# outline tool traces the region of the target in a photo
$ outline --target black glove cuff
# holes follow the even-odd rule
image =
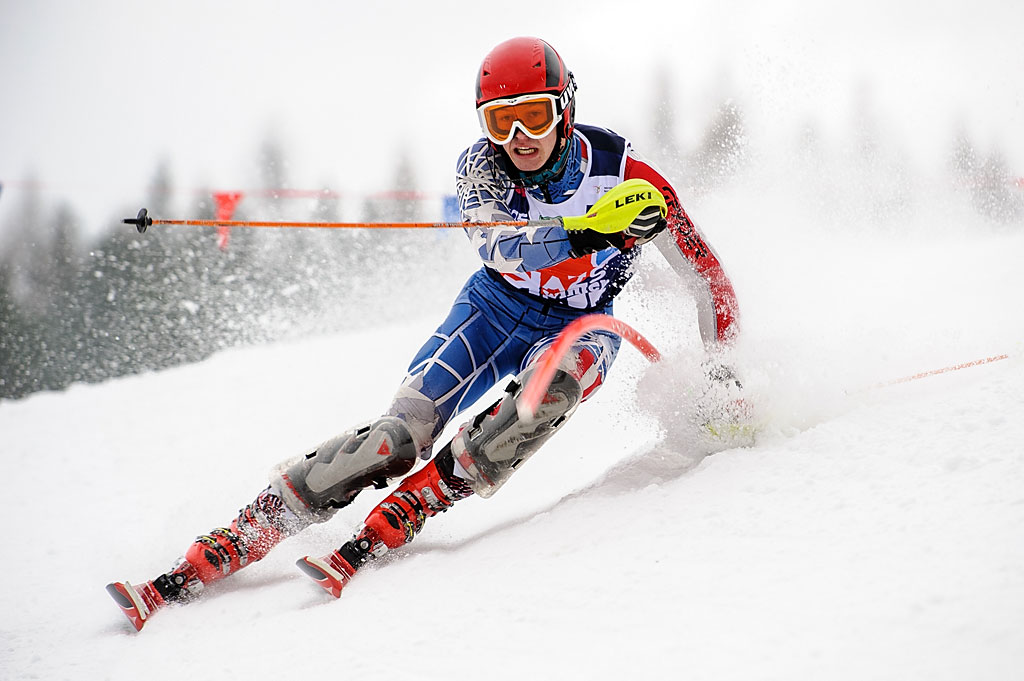
[[[581,230],[566,230],[570,244],[570,257],[578,258],[611,247],[623,250],[627,245],[625,236],[621,233],[605,234],[589,229]]]
[[[632,236],[636,237],[638,243],[642,244],[650,241],[667,228],[667,222],[665,218],[659,217],[650,228],[644,230],[636,225],[631,225],[626,231]]]

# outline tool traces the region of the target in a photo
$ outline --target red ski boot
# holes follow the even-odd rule
[[[155,611],[173,602],[183,602],[198,594],[203,589],[203,584],[193,566],[183,559],[175,569],[141,585],[135,586],[128,582],[115,582],[107,585],[106,589],[136,630],[139,632]]]
[[[298,567],[335,598],[340,598],[341,591],[365,562],[411,541],[422,528],[426,518],[431,517],[450,508],[456,500],[464,498],[472,493],[466,484],[451,472],[452,461],[450,451],[446,448],[441,454],[419,471],[406,478],[396,490],[370,512],[357,536],[337,550],[322,558],[305,557],[296,562]]]
[[[196,539],[173,570],[140,586],[134,586],[127,582],[116,582],[107,586],[108,592],[138,631],[156,610],[172,603],[190,601],[201,592],[205,585],[218,580],[262,558],[281,540],[299,529],[301,523],[293,517],[287,517],[283,501],[268,487],[252,503],[240,510],[238,517],[227,527],[218,528]]]

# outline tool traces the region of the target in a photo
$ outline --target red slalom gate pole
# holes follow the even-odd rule
[[[243,197],[242,192],[215,192],[213,196],[216,206],[216,215],[219,220],[231,220],[238,203]],[[223,251],[227,249],[228,242],[230,234],[230,227],[224,226],[218,227],[218,246]]]
[[[900,384],[919,379],[981,365],[1003,360],[1008,359],[1009,355],[1004,354],[994,356],[967,362],[938,369],[931,370],[881,383],[875,385],[874,388],[880,388]]]
[[[562,330],[555,342],[541,357],[534,373],[525,387],[517,403],[517,410],[522,418],[532,418],[541,400],[546,392],[562,358],[568,351],[574,342],[590,331],[600,330],[613,333],[628,341],[640,350],[647,359],[653,362],[660,361],[661,356],[657,349],[637,331],[624,322],[608,315],[600,314],[592,314],[578,318]]]

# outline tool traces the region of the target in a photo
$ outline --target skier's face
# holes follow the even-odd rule
[[[557,131],[553,125],[552,130],[544,137],[538,140],[531,138],[518,129],[510,141],[502,146],[518,170],[525,172],[534,172],[540,170],[550,157],[558,141]]]

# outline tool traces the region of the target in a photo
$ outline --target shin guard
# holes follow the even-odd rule
[[[511,384],[506,394],[491,410],[481,413],[463,428],[450,443],[451,454],[468,476],[468,482],[474,492],[484,498],[492,496],[522,464],[536,452],[561,426],[574,411],[583,397],[581,383],[575,376],[562,370],[556,372],[532,420],[521,419],[515,402],[534,369],[530,368]]]
[[[386,416],[374,422],[352,430],[321,444],[313,452],[282,464],[272,477],[272,484],[279,489],[288,508],[298,516],[310,522],[323,522],[331,518],[336,510],[349,504],[362,489],[372,486],[383,488],[388,485],[388,481],[406,474],[412,469],[419,455],[408,426],[399,418]]]

